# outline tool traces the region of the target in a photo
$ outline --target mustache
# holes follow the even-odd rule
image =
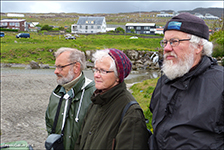
[[[177,55],[173,52],[169,52],[171,53],[166,53],[164,54],[164,58],[165,60],[167,56],[172,56],[176,58],[177,58]]]
[[[64,77],[62,75],[58,74],[55,75],[58,77]]]

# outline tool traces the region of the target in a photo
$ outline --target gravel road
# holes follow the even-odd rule
[[[40,150],[45,149],[44,144],[47,134],[45,126],[45,113],[47,106],[50,94],[56,86],[56,79],[55,75],[50,75],[28,74],[15,74],[1,74],[1,135],[1,143],[16,141],[24,140],[28,142],[29,144],[33,146],[34,150]]]

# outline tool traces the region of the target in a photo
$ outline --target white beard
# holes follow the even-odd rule
[[[175,79],[176,78],[180,77],[187,73],[192,67],[194,63],[194,57],[193,52],[191,52],[188,54],[184,55],[184,56],[181,60],[180,58],[176,64],[175,63],[174,65],[172,60],[166,60],[166,55],[171,55],[176,57],[174,58],[177,58],[176,54],[172,52],[169,54],[164,54],[164,60],[162,68],[162,70],[167,77],[171,80]]]
[[[58,76],[57,81],[57,82],[59,85],[63,85],[70,82],[71,80],[72,82],[72,78],[73,79],[75,75],[73,69],[74,68],[70,69],[67,76],[65,77],[60,75],[60,79]]]

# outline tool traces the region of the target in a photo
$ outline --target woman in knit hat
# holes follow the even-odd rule
[[[127,150],[140,149],[138,150],[148,149],[147,140],[149,136],[145,122],[145,118],[143,112],[141,108],[138,104],[131,105],[124,115],[122,122],[121,121],[121,116],[124,109],[127,104],[132,101],[136,102],[135,98],[132,95],[127,89],[124,80],[124,78],[128,76],[131,70],[132,65],[129,59],[122,51],[115,49],[106,49],[97,51],[93,56],[95,59],[93,71],[94,71],[94,77],[96,90],[92,96],[92,104],[89,109],[86,116],[78,139],[76,143],[76,149],[95,149],[93,150],[101,149],[123,149]]]

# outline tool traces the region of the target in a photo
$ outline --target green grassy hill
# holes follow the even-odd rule
[[[53,53],[60,47],[69,47],[78,49],[84,51],[89,50],[93,50],[109,48],[116,48],[122,50],[137,50],[154,51],[160,48],[159,42],[162,38],[161,36],[157,36],[157,38],[146,38],[132,39],[128,39],[133,35],[112,35],[108,34],[96,35],[79,35],[76,40],[66,40],[63,35],[46,35],[39,33],[30,33],[31,37],[29,39],[21,38],[18,39],[15,37],[17,33],[15,32],[5,32],[5,37],[1,39],[1,63],[16,63],[29,64],[30,61],[34,61],[45,64],[53,65],[55,60]],[[150,37],[155,37],[154,35]]]

